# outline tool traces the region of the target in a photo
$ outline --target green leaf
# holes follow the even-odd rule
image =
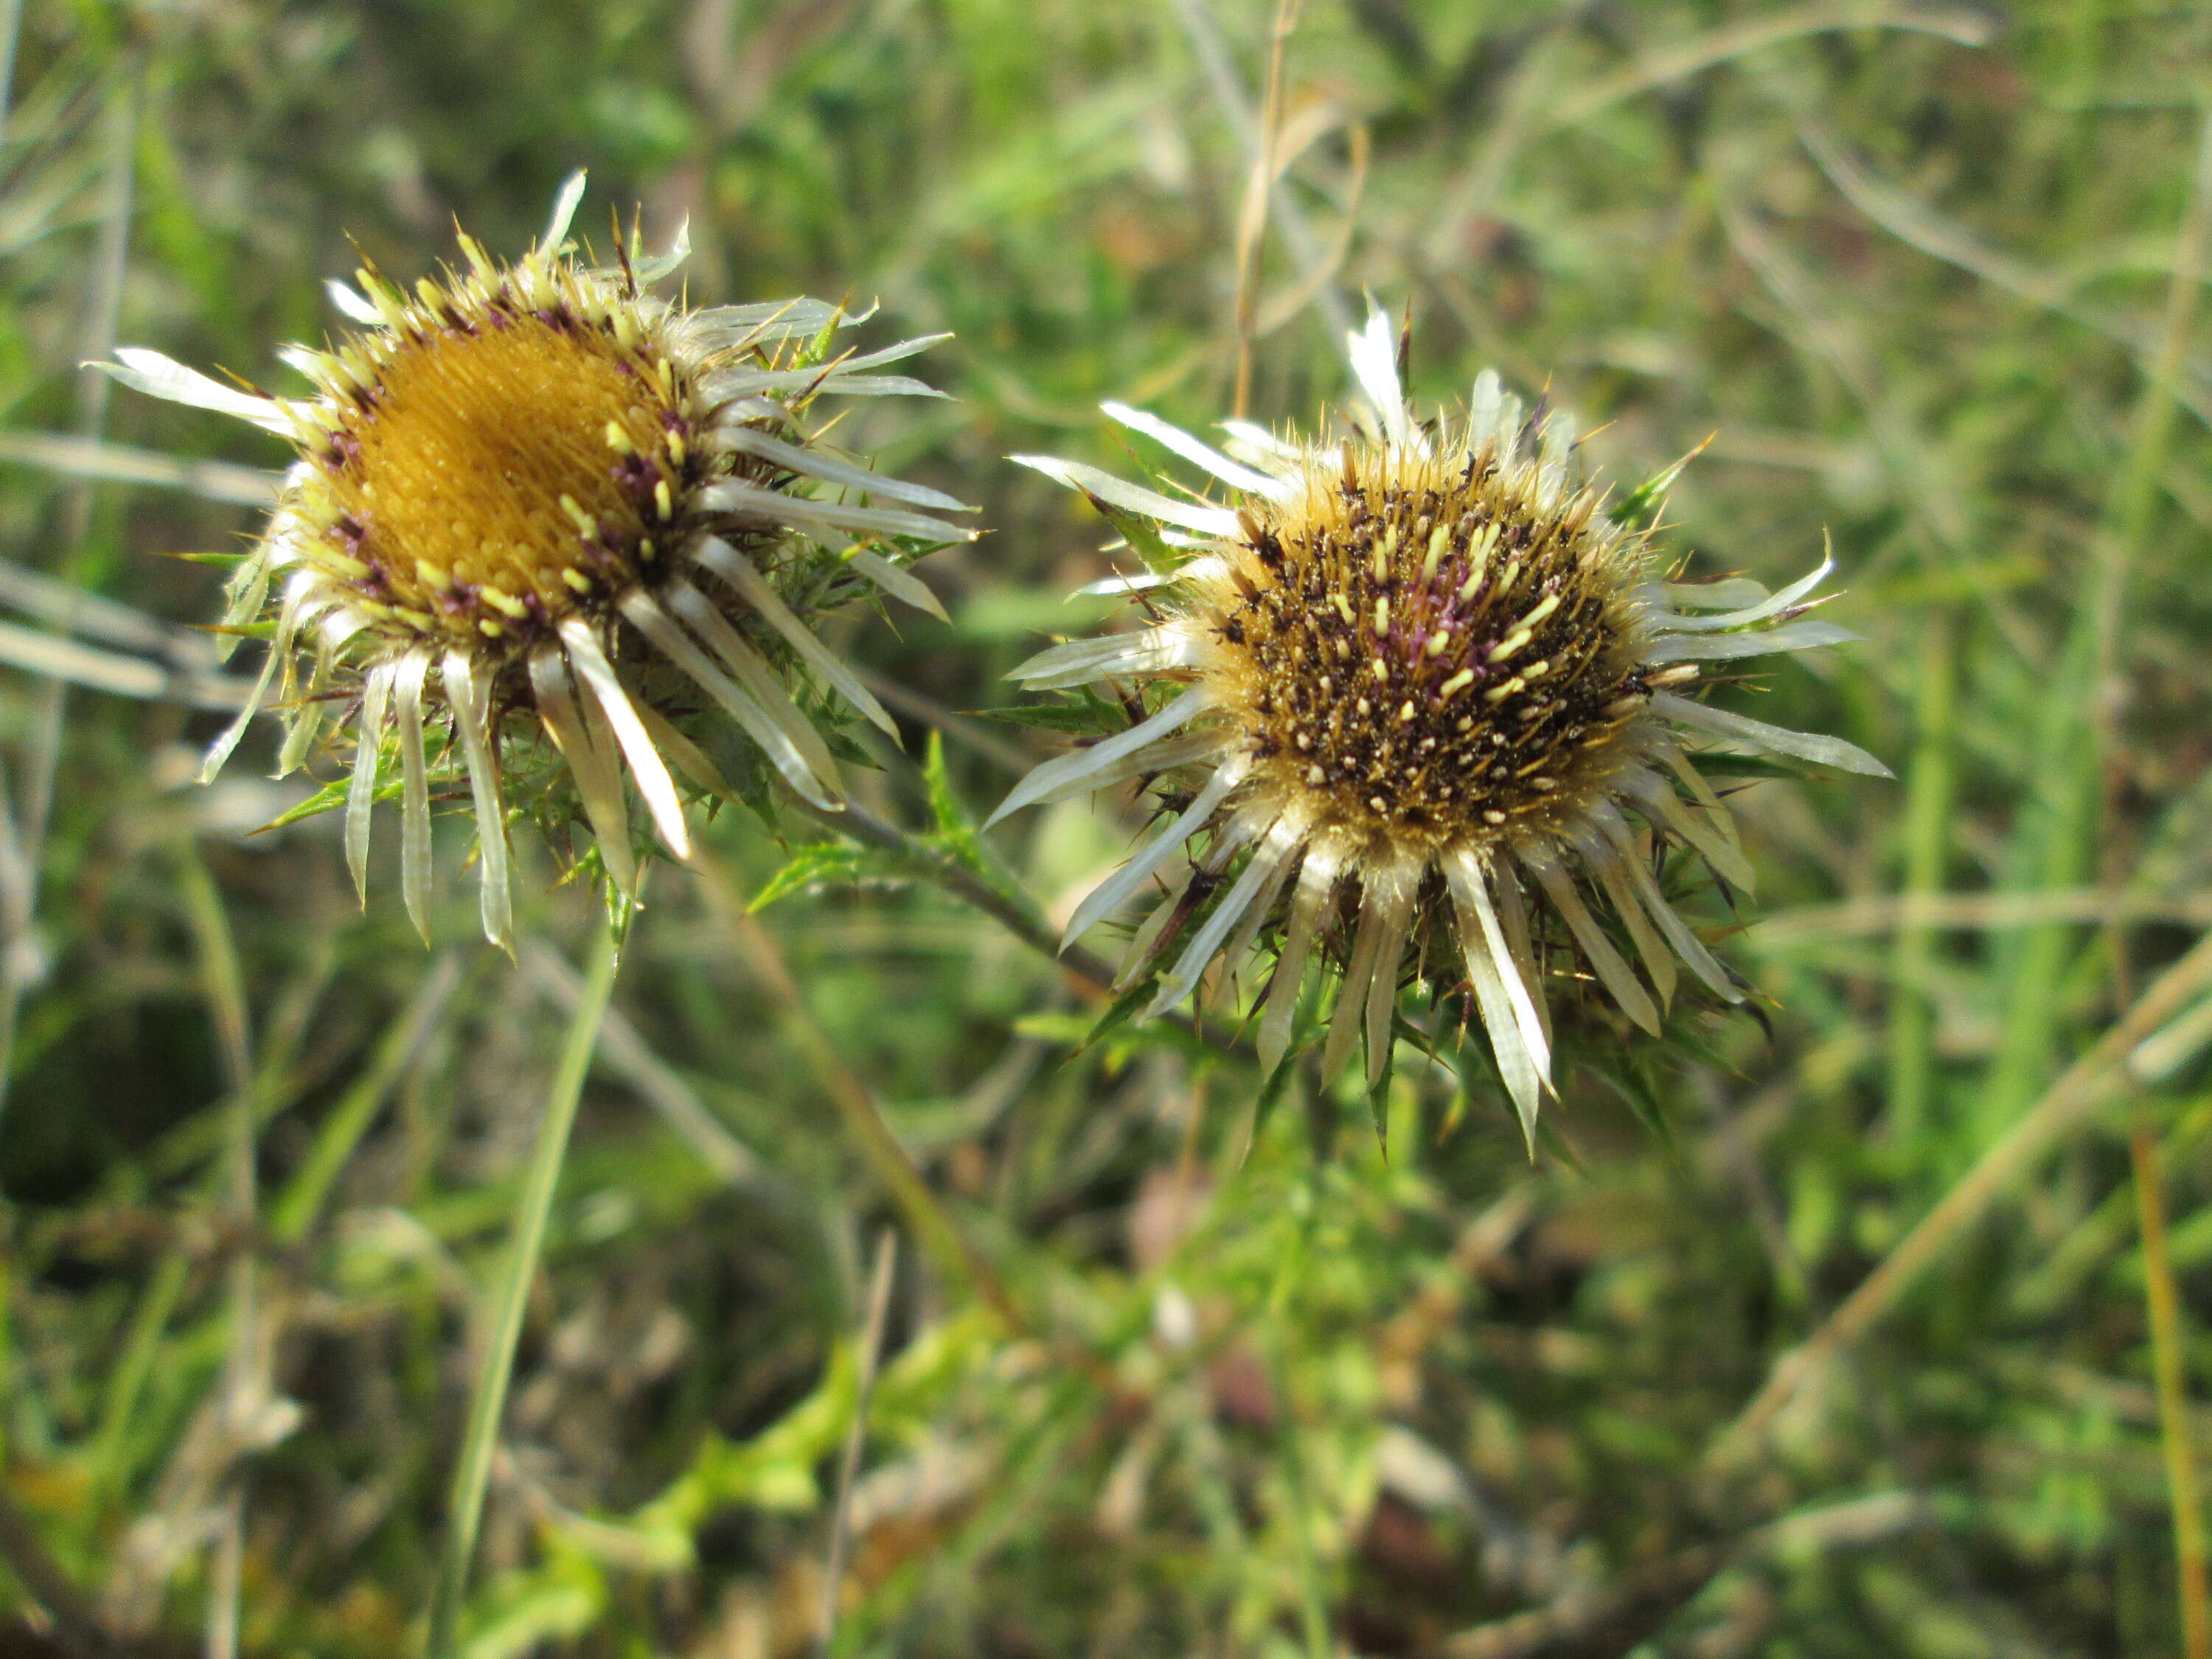
[[[1387,1162],[1389,1155],[1388,1139],[1389,1094],[1395,1073],[1395,1041],[1387,1045],[1381,1072],[1365,1091],[1366,1101],[1380,1151]]]
[[[939,836],[949,849],[958,852],[966,862],[980,858],[973,821],[959,801],[949,775],[942,732],[933,728],[929,733],[923,771],[929,808]]]
[[[1444,1056],[1429,1033],[1415,1024],[1401,1013],[1395,1013],[1394,1018],[1395,1041],[1407,1042],[1425,1056],[1441,1064],[1447,1063]]]
[[[1094,1023],[1091,1018],[1079,1012],[1052,1012],[1025,1015],[1014,1020],[1012,1029],[1017,1035],[1050,1042],[1066,1044],[1073,1050],[1089,1041]]]
[[[1085,490],[1085,495],[1094,508],[1112,525],[1151,569],[1158,573],[1172,572],[1187,561],[1187,555],[1166,544],[1153,525],[1140,517],[1117,507]]]
[[[312,796],[283,812],[263,826],[258,833],[281,829],[343,806],[350,786],[345,780],[325,784]],[[395,783],[379,792],[379,799],[395,799],[400,792],[400,785]]]
[[[926,839],[930,846],[986,883],[1006,902],[1042,922],[1035,901],[978,834],[973,820],[957,796],[947,767],[942,732],[931,732],[923,769],[929,808],[937,830]]]
[[[1304,1046],[1302,1032],[1299,1038],[1295,1038],[1264,1083],[1255,1103],[1251,1130],[1248,1143],[1247,1157],[1250,1147],[1258,1144],[1271,1116],[1286,1091],[1303,1053]]]
[[[817,886],[850,884],[872,873],[879,873],[885,860],[854,843],[841,841],[828,841],[801,845],[781,870],[759,888],[747,908],[754,913],[791,894]]]
[[[1693,451],[1639,483],[1608,510],[1608,518],[1615,524],[1626,527],[1640,520],[1655,514],[1663,504],[1663,499],[1691,460],[1705,447],[1700,444],[1698,451]]]
[[[1615,1093],[1660,1145],[1670,1161],[1680,1164],[1680,1152],[1674,1133],[1646,1069],[1632,1057],[1625,1056],[1613,1066],[1590,1066],[1584,1068]]]
[[[1804,761],[1778,761],[1763,757],[1700,751],[1692,757],[1698,771],[1710,778],[1714,776],[1803,781],[1809,776],[1839,776],[1847,775]]]
[[[1061,702],[992,708],[976,711],[981,716],[1013,725],[1073,735],[1097,735],[1126,728],[1127,722],[1125,714],[1094,697],[1083,703]]]
[[[1101,1040],[1131,1020],[1139,1005],[1154,989],[1150,975],[1146,975],[1136,984],[1116,998],[1100,1016],[1078,1045],[1074,1052],[1079,1054],[1098,1043]]]
[[[463,1650],[466,1659],[518,1659],[549,1644],[561,1644],[581,1636],[605,1611],[605,1587],[591,1582],[579,1582],[573,1571],[549,1572],[515,1575],[513,1582],[499,1581],[482,1599],[489,1605],[472,1613]]]

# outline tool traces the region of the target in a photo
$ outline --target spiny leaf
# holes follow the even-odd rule
[[[1607,515],[1614,524],[1627,526],[1656,512],[1663,503],[1665,495],[1689,464],[1713,441],[1710,436],[1689,453],[1643,481],[1608,509]]]
[[[1129,1021],[1154,988],[1146,978],[1117,997],[1098,1018],[1073,1052],[1079,1054],[1096,1045],[1104,1037]]]
[[[1783,762],[1759,756],[1737,755],[1703,750],[1695,756],[1698,769],[1710,779],[1714,776],[1804,781],[1808,776],[1841,775],[1812,763],[1796,760]]]
[[[349,781],[342,780],[325,785],[312,796],[288,809],[261,827],[258,834],[281,829],[343,806],[345,803],[349,788]],[[399,793],[400,786],[395,783],[379,792],[379,799],[395,799]]]
[[[795,892],[817,886],[850,884],[872,874],[901,873],[892,860],[854,843],[837,841],[810,843],[799,848],[780,870],[758,889],[747,908],[755,913]]]
[[[1671,1125],[1644,1067],[1631,1056],[1622,1055],[1613,1065],[1594,1066],[1584,1068],[1615,1093],[1661,1146],[1671,1162],[1680,1164],[1680,1150]]]
[[[1247,1142],[1246,1155],[1249,1158],[1251,1147],[1258,1144],[1268,1121],[1285,1091],[1302,1056],[1303,1044],[1295,1039],[1265,1081],[1255,1102],[1251,1132]]]
[[[1188,556],[1167,545],[1151,522],[1114,506],[1085,489],[1084,493],[1094,508],[1110,523],[1152,570],[1158,573],[1171,572],[1185,562]]]
[[[1042,921],[1036,902],[977,833],[974,821],[959,800],[949,774],[942,732],[931,731],[923,769],[927,799],[935,830],[927,839],[930,846],[983,881],[1008,902]]]
[[[1395,1042],[1389,1043],[1380,1072],[1365,1090],[1366,1102],[1380,1150],[1387,1162],[1389,1157],[1388,1133],[1389,1095],[1395,1073]]]
[[[1031,728],[1073,735],[1091,736],[1125,729],[1128,720],[1121,710],[1094,697],[1081,703],[1049,703],[991,708],[977,711],[982,717]]]
[[[923,771],[929,808],[939,837],[950,848],[971,856],[975,851],[976,837],[973,821],[959,801],[950,778],[942,732],[933,728],[929,733]]]

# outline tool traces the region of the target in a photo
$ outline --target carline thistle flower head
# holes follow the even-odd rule
[[[1145,1017],[1178,1002],[1218,958],[1234,971],[1265,933],[1278,947],[1261,1016],[1258,1052],[1271,1072],[1288,1050],[1308,963],[1323,941],[1343,979],[1322,1064],[1334,1076],[1364,1029],[1370,1084],[1384,1069],[1407,946],[1446,990],[1462,969],[1505,1085],[1530,1135],[1551,1066],[1543,958],[1569,945],[1630,1018],[1656,1034],[1681,963],[1717,998],[1741,1000],[1738,985],[1662,892],[1645,842],[1686,846],[1735,886],[1753,885],[1728,812],[1682,747],[1685,738],[1723,741],[1877,775],[1887,769],[1843,740],[1785,731],[1696,700],[1699,664],[1812,648],[1856,636],[1801,614],[1831,563],[1773,594],[1747,579],[1687,586],[1659,580],[1646,538],[1621,528],[1573,471],[1574,422],[1560,412],[1530,420],[1492,372],[1480,377],[1463,424],[1422,423],[1406,404],[1389,320],[1377,310],[1349,349],[1364,401],[1342,439],[1305,441],[1227,421],[1224,453],[1152,415],[1109,403],[1108,415],[1208,474],[1230,499],[1170,495],[1074,462],[1014,458],[1085,494],[1142,549],[1184,550],[1174,568],[1100,585],[1100,591],[1152,591],[1152,625],[1047,649],[1013,675],[1035,688],[1164,681],[1170,693],[1131,728],[1040,766],[1012,791],[996,815],[1134,776],[1199,774],[1173,821],[1085,898],[1066,927],[1069,942],[1163,876],[1168,890],[1132,939],[1122,983],[1174,951]],[[1201,846],[1170,873],[1171,854]]]
[[[212,779],[276,684],[287,724],[279,775],[303,763],[332,708],[345,711],[356,747],[345,808],[346,855],[365,900],[371,809],[392,745],[400,771],[403,891],[410,914],[427,935],[432,781],[441,773],[466,774],[480,842],[483,931],[507,945],[512,928],[503,771],[540,728],[564,761],[609,876],[625,894],[636,890],[623,763],[663,843],[688,858],[689,836],[671,763],[700,788],[723,788],[713,763],[669,718],[703,699],[734,720],[793,791],[819,809],[843,804],[830,748],[787,687],[794,665],[887,731],[891,720],[851,669],[821,644],[793,599],[819,608],[857,592],[848,569],[906,602],[943,614],[924,585],[871,542],[922,548],[974,535],[925,511],[968,511],[942,492],[884,477],[828,453],[803,422],[818,395],[939,394],[918,380],[870,372],[946,337],[916,339],[865,356],[824,356],[844,311],[817,301],[688,309],[648,292],[686,257],[687,238],[656,258],[620,250],[613,267],[583,264],[567,238],[585,179],[579,173],[562,189],[543,239],[511,265],[460,234],[465,266],[404,293],[370,270],[331,294],[357,331],[322,351],[293,346],[279,355],[313,386],[307,397],[268,396],[228,387],[154,352],[125,348],[108,372],[149,394],[238,416],[290,441],[297,451],[264,536],[233,578],[226,625],[242,630],[273,608],[271,648],[247,708],[211,748],[203,775]],[[840,563],[826,582],[801,542],[834,550]],[[807,487],[867,498],[847,502],[799,492]]]

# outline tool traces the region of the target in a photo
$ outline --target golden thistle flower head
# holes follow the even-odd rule
[[[818,395],[935,394],[917,380],[869,373],[945,337],[915,340],[866,356],[827,355],[845,313],[814,300],[690,310],[651,294],[689,247],[646,259],[632,246],[604,268],[577,258],[568,233],[584,183],[580,173],[563,189],[544,236],[517,262],[503,264],[463,233],[464,266],[403,291],[371,270],[331,295],[356,329],[334,345],[280,354],[313,388],[299,398],[231,389],[149,350],[123,349],[110,373],[150,394],[240,416],[289,441],[297,453],[264,537],[234,579],[228,625],[246,629],[270,611],[272,647],[250,705],[209,754],[206,776],[222,767],[280,673],[287,730],[279,773],[306,759],[331,707],[349,710],[355,759],[345,804],[347,856],[365,895],[371,812],[392,729],[401,784],[403,891],[417,927],[424,927],[430,876],[429,786],[438,772],[466,774],[482,847],[483,928],[505,944],[510,927],[503,772],[542,730],[564,761],[611,878],[626,893],[635,888],[623,763],[667,848],[686,857],[689,836],[671,766],[711,787],[714,767],[668,718],[672,705],[713,704],[736,721],[795,792],[818,808],[842,805],[835,766],[822,735],[793,702],[787,680],[803,670],[887,730],[890,720],[852,671],[820,644],[802,613],[858,592],[849,571],[910,603],[937,609],[922,584],[871,543],[915,550],[972,535],[930,513],[967,510],[943,493],[884,477],[830,453],[806,426],[806,410]]]
[[[1346,434],[1307,441],[1231,421],[1225,452],[1139,410],[1108,404],[1107,414],[1206,472],[1230,499],[1173,495],[1050,457],[1015,458],[1083,492],[1166,569],[1103,586],[1158,592],[1158,620],[1137,631],[1056,646],[1015,672],[1033,687],[1158,681],[1170,690],[1134,727],[1039,767],[1011,793],[999,814],[1130,776],[1202,771],[1173,822],[1087,897],[1068,926],[1069,939],[1118,910],[1187,846],[1197,847],[1132,943],[1127,980],[1179,945],[1147,1012],[1174,1005],[1218,958],[1233,969],[1263,935],[1279,943],[1259,1038],[1270,1068],[1286,1053],[1307,962],[1322,937],[1340,940],[1344,983],[1322,1063],[1333,1073],[1364,1027],[1371,1079],[1382,1074],[1407,947],[1431,931],[1450,938],[1508,1088],[1531,1132],[1550,1066],[1543,965],[1553,945],[1578,955],[1632,1019],[1656,1032],[1681,961],[1718,997],[1740,1000],[1738,986],[1659,890],[1643,839],[1686,845],[1738,887],[1753,882],[1726,811],[1680,746],[1692,734],[1881,775],[1881,763],[1842,740],[1784,732],[1695,699],[1699,664],[1832,644],[1854,636],[1801,614],[1829,565],[1773,595],[1747,580],[1692,586],[1658,580],[1647,538],[1622,528],[1573,471],[1574,422],[1558,412],[1533,419],[1485,373],[1464,422],[1419,423],[1401,392],[1397,344],[1379,311],[1349,347],[1364,398]],[[1650,989],[1628,964],[1620,937],[1644,964]]]

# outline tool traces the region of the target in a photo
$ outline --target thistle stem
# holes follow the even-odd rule
[[[597,1036],[611,997],[628,927],[625,920],[621,936],[600,930],[548,1096],[526,1178],[514,1212],[510,1254],[495,1310],[494,1324],[472,1399],[451,1498],[448,1525],[432,1601],[426,1652],[429,1659],[450,1659],[456,1651],[458,1618],[474,1554],[489,1479],[530,1291],[542,1253],[549,1214]]]
[[[1115,975],[1109,964],[1077,945],[1062,951],[1054,931],[1034,907],[1018,904],[939,848],[852,802],[838,811],[821,811],[798,802],[798,809],[830,829],[856,842],[899,854],[946,890],[1003,926],[1011,934],[1100,989],[1110,989]]]
[[[853,802],[839,811],[820,811],[799,801],[793,806],[824,826],[861,844],[896,853],[921,875],[1006,928],[1010,934],[1100,992],[1113,994],[1115,974],[1110,964],[1078,945],[1061,949],[1056,933],[1032,902],[1019,903],[938,848]],[[1250,1044],[1224,1032],[1203,1028],[1186,1012],[1170,1012],[1160,1017],[1162,1023],[1196,1036],[1210,1048],[1226,1054],[1249,1054]]]

